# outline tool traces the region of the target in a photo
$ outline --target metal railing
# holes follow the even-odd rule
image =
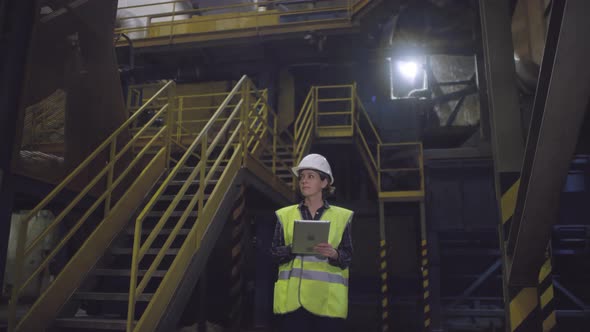
[[[127,184],[136,176],[131,171],[148,157],[146,153],[150,147],[154,145],[156,141],[164,139],[171,134],[169,103],[164,104],[152,115],[141,129],[130,138],[127,129],[143,114],[158,97],[165,96],[174,90],[175,82],[171,81],[160,88],[155,95],[151,98],[101,144],[83,161],[33,209],[20,221],[16,249],[16,256],[14,268],[15,276],[9,307],[9,331],[13,331],[19,322],[16,315],[16,311],[22,291],[30,284],[49,266],[51,262],[85,224],[91,216],[98,214],[106,217],[109,213],[112,205],[122,194]],[[61,206],[57,197],[73,187],[77,189],[77,193],[46,228],[41,231],[39,235],[32,239],[27,239],[27,230],[31,221],[41,210]],[[24,265],[30,255],[51,234],[58,234],[62,240],[49,252],[30,275],[24,275]],[[138,153],[132,153],[131,148],[147,128],[161,117],[169,119]],[[68,220],[71,224],[65,230],[65,234],[59,234],[63,229],[64,220]],[[88,179],[84,178],[89,174],[97,174]],[[98,210],[102,205],[102,213]]]
[[[378,152],[380,147],[383,143],[381,138],[356,92],[356,83],[353,87],[353,94],[355,102],[355,106],[356,114],[354,123],[357,143],[364,163],[368,171],[369,176],[376,189],[380,188],[378,174],[380,170],[379,156]]]
[[[296,141],[301,144],[298,130],[304,133],[313,129],[315,136],[324,137],[353,137],[355,140],[371,180],[382,199],[411,199],[423,197],[424,190],[423,150],[421,142],[393,143],[384,143],[365,108],[356,91],[356,84],[342,85],[314,86],[310,91],[295,125]],[[314,120],[303,123],[302,119],[309,113],[314,113]],[[313,108],[309,111],[306,107]]]
[[[354,14],[371,1],[365,0],[337,0],[320,2],[309,0],[270,0],[251,3],[239,3],[220,6],[185,9],[186,1],[172,1],[123,7],[117,8],[120,13],[129,12],[130,16],[117,15],[120,27],[114,30],[116,35],[124,34],[135,40],[155,38],[168,38],[171,43],[174,36],[250,29],[257,32],[261,29],[272,27],[331,23],[337,21],[350,22]],[[134,15],[132,11],[142,11],[150,13]],[[126,45],[128,41],[121,39],[117,44]]]
[[[266,154],[272,156],[270,170],[273,174],[277,174],[277,166],[289,167],[285,161],[277,157],[277,149],[289,149],[293,143],[282,138],[278,131],[278,116],[268,107],[266,90],[258,90],[247,76],[243,76],[200,130],[197,135],[138,216],[135,223],[127,322],[127,331],[142,330],[155,328],[159,318],[170,299],[176,286],[195,253],[199,250],[205,231],[213,219],[213,214],[219,204],[220,194],[228,190],[230,183],[226,179],[233,177],[249,156],[257,157]],[[136,302],[144,293],[147,286],[171,245],[178,237],[180,231],[185,225],[191,213],[197,209],[197,217],[186,238],[180,242],[181,247],[170,268],[157,288],[147,308],[136,323]],[[187,167],[191,169],[181,188],[175,193],[174,198],[145,239],[142,238],[146,216],[152,211],[158,200],[182,169]],[[154,245],[154,241],[165,225],[172,228],[163,245],[158,247],[158,252],[140,278],[139,267],[146,254]],[[186,206],[180,210],[181,215],[170,226],[169,219],[173,212],[178,213],[178,205],[194,182],[198,180],[198,188]],[[189,160],[193,155],[199,159],[196,165],[190,165]],[[206,188],[210,190],[210,194],[206,195]],[[221,122],[221,128],[216,127]]]
[[[378,155],[377,159],[379,163],[378,183],[379,193],[382,198],[393,199],[420,198],[424,196],[424,179],[423,150],[422,143],[418,142],[410,142],[406,143],[385,143],[379,145]]]
[[[352,136],[354,128],[355,103],[353,94],[355,90],[353,84],[349,85],[334,85],[318,86],[314,87],[316,91],[315,97],[315,111],[316,135],[323,136],[322,132],[326,133],[330,136],[336,137],[341,136]]]

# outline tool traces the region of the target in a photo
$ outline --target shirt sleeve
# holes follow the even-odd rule
[[[275,230],[271,247],[271,255],[274,262],[280,265],[289,262],[297,256],[291,252],[291,246],[286,246],[284,240],[284,233],[283,228],[281,222],[277,220]]]
[[[337,249],[338,255],[338,259],[328,259],[329,264],[345,269],[349,267],[352,261],[353,249],[351,234],[351,219],[347,224],[347,225],[343,233],[341,241]]]

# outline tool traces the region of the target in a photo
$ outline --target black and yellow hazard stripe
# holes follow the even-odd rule
[[[509,233],[513,216],[515,211],[520,181],[519,173],[503,173],[500,179],[500,186],[502,191],[501,202],[501,216],[503,235],[504,240],[507,240]]]
[[[509,306],[510,327],[510,331],[514,332],[539,331],[540,329],[538,294],[536,287],[508,287],[510,301]]]
[[[242,313],[242,296],[243,278],[242,274],[243,264],[243,248],[245,220],[245,189],[242,185],[240,191],[232,210],[231,219],[232,237],[231,242],[232,246],[231,255],[231,259],[232,267],[230,281],[230,301],[231,305],[230,320],[235,327],[240,325]]]
[[[513,332],[532,331],[539,331],[540,325],[539,314],[540,316],[537,287],[529,287],[511,286],[505,288],[505,294],[509,298],[507,299],[509,331]],[[499,182],[501,193],[501,200],[500,204],[501,212],[501,220],[502,224],[500,230],[503,247],[508,238],[512,221],[515,211],[520,183],[520,174],[517,172],[505,172],[499,174]],[[507,257],[503,251],[503,258],[506,262]],[[505,274],[503,279],[506,280]]]
[[[540,305],[542,328],[544,332],[553,331],[556,326],[556,318],[553,282],[552,277],[552,267],[550,255],[547,255],[546,261],[541,268],[539,275],[539,281],[538,292],[540,299]]]
[[[380,260],[380,269],[379,269],[381,280],[381,303],[382,321],[381,319],[382,332],[389,331],[389,296],[388,283],[387,260],[387,254],[386,241],[381,239],[379,252]]]
[[[431,321],[430,294],[430,290],[428,262],[428,257],[427,240],[422,238],[421,245],[421,265],[422,275],[423,297],[423,304],[424,308],[423,315],[424,327],[424,331],[430,331]]]

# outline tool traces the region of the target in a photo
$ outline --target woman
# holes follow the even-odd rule
[[[279,266],[278,280],[275,284],[273,312],[283,317],[283,331],[333,331],[342,329],[348,310],[348,289],[349,267],[352,256],[351,223],[353,212],[343,208],[329,205],[326,199],[333,191],[332,185],[334,181],[329,163],[324,157],[318,154],[310,154],[303,158],[298,166],[291,169],[299,181],[299,190],[304,199],[301,203],[283,208],[275,212],[278,220],[272,245],[272,254]],[[313,248],[317,255],[297,255],[291,252],[294,220],[328,220],[330,224],[329,238],[327,243],[320,243]]]

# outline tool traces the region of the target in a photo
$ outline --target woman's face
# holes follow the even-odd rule
[[[300,190],[303,196],[307,198],[309,197],[313,197],[317,195],[321,197],[322,191],[328,184],[327,179],[321,180],[319,173],[313,170],[302,170],[299,175],[299,184]]]

